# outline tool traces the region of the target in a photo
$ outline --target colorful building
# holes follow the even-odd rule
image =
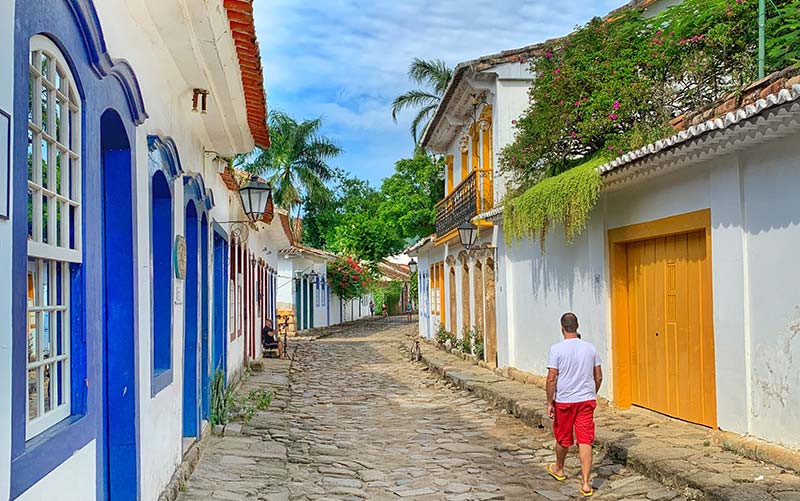
[[[800,308],[795,291],[800,275],[793,263],[793,250],[800,241],[799,203],[795,191],[800,182],[797,160],[800,156],[800,76],[792,67],[750,85],[715,105],[675,118],[676,134],[599,166],[603,188],[585,230],[569,244],[558,227],[548,233],[546,243],[522,240],[506,245],[502,207],[490,203],[501,199],[497,176],[490,192],[479,176],[487,158],[492,169],[495,152],[511,141],[510,122],[527,108],[524,54],[536,46],[460,64],[422,143],[428,149],[445,156],[447,196],[437,207],[437,232],[408,249],[419,261],[420,334],[431,339],[440,326],[460,336],[474,328],[484,340],[486,361],[491,366],[512,367],[540,375],[547,374],[547,348],[560,339],[559,318],[565,311],[574,311],[580,319],[582,337],[596,345],[604,362],[605,382],[600,394],[621,408],[636,406],[700,425],[753,436],[794,448],[800,447],[800,434],[793,425],[799,417]],[[504,100],[498,67],[519,64],[518,99]],[[454,229],[471,220],[481,231],[473,250],[462,249]],[[630,4],[657,11],[677,2],[641,1]],[[497,138],[486,147],[486,133]],[[474,136],[476,122],[484,137]]]
[[[232,382],[252,358],[260,357],[260,331],[267,319],[276,319],[279,251],[291,244],[281,225],[272,223],[272,209],[246,211],[238,190],[248,181],[229,168],[226,158],[269,146],[263,77],[249,0],[159,2],[154,0],[1,0],[0,5],[0,107],[0,135],[12,141],[0,143],[0,279],[8,286],[0,288],[0,429],[0,499],[32,500],[157,499],[190,449],[209,428],[211,377],[219,370]]]

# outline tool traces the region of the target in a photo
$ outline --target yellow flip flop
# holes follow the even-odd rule
[[[593,490],[588,491],[583,491],[582,487],[580,490],[580,491],[583,497],[592,497],[593,495]]]
[[[555,465],[551,464],[548,464],[546,468],[546,470],[551,477],[558,481],[564,481],[566,478],[566,476],[561,476],[556,474],[551,468],[551,467]]]

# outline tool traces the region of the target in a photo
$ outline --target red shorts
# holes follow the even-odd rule
[[[587,401],[574,403],[554,403],[555,407],[555,418],[553,423],[553,427],[555,439],[558,444],[564,447],[570,447],[575,443],[573,437],[573,431],[578,444],[592,445],[595,437],[595,425],[593,419],[593,413],[596,406],[596,400],[591,400]]]

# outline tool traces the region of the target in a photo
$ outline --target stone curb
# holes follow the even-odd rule
[[[720,431],[715,431],[713,435],[714,442],[723,448],[730,451],[751,459],[771,463],[796,472],[800,472],[800,452],[789,449],[751,437],[744,436],[730,432]]]
[[[605,419],[597,433],[595,444],[619,460],[629,465],[641,473],[664,484],[681,490],[689,498],[722,501],[747,499],[760,500],[771,500],[776,498],[752,484],[738,483],[734,485],[722,483],[716,471],[706,471],[686,459],[687,449],[679,446],[673,447],[657,440],[637,437],[631,428],[624,429],[626,423],[603,416],[597,421]],[[477,362],[464,361],[426,341],[428,347],[437,349],[432,354],[423,352],[421,362],[434,373],[449,381],[457,387],[472,392],[477,396],[512,414],[528,426],[542,428],[552,426],[546,412],[544,388],[509,379],[488,368],[480,367]],[[732,434],[716,432],[719,436],[720,447],[738,452],[745,448],[740,437]],[[748,443],[746,447],[755,448],[754,457],[772,462],[770,458],[780,456],[771,449],[785,450],[775,446],[769,447]],[[714,437],[710,431],[697,428],[710,439]],[[409,347],[401,342],[401,349],[410,355]],[[704,440],[698,436],[697,442]]]

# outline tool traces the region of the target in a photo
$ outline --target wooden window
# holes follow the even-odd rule
[[[70,374],[71,368],[70,344],[73,326],[70,321],[73,311],[71,292],[73,278],[82,264],[81,195],[82,177],[81,152],[81,99],[65,58],[54,44],[45,37],[35,36],[30,41],[28,139],[28,270],[26,389],[26,439],[32,438],[69,416],[71,412]]]

